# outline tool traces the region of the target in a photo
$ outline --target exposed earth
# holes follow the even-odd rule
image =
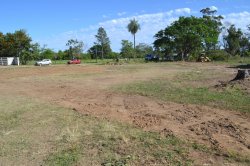
[[[110,90],[114,86],[131,82],[147,80],[169,76],[172,77],[175,73],[184,71],[187,72],[193,70],[194,68],[212,70],[219,70],[223,69],[224,73],[222,73],[223,77],[206,82],[208,86],[217,90],[221,90],[227,86],[234,86],[234,83],[228,84],[225,83],[235,76],[235,69],[227,68],[222,65],[215,65],[194,63],[192,69],[185,64],[180,64],[178,68],[173,67],[163,68],[161,65],[150,70],[144,66],[140,68],[117,66],[102,66],[82,65],[70,66],[62,65],[46,67],[1,68],[0,86],[0,90],[2,94],[22,95],[27,96],[72,109],[72,111],[76,111],[93,116],[110,120],[115,120],[135,125],[147,131],[156,131],[164,135],[174,135],[184,140],[188,140],[199,143],[218,150],[223,153],[233,151],[246,156],[250,156],[250,117],[248,113],[242,113],[238,111],[226,110],[199,105],[183,104],[157,100],[146,96],[134,95],[120,93]],[[199,154],[190,154],[194,157],[201,158],[194,163],[199,164],[209,161],[213,164],[219,163],[220,157],[199,156]],[[246,93],[249,93],[249,81],[247,82],[240,82],[241,87],[245,88]],[[219,83],[224,80],[224,84]]]

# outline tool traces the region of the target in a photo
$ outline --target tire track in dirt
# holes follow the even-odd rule
[[[88,97],[81,101],[73,101],[68,98],[67,102],[59,101],[59,104],[65,107],[70,107],[85,114],[88,114],[107,119],[112,119],[135,125],[147,131],[155,131],[162,133],[175,135],[178,137],[206,145],[217,149],[226,152],[233,150],[242,155],[250,155],[250,139],[249,116],[247,115],[232,111],[215,109],[204,106],[186,105],[167,102],[160,102],[149,98],[136,95],[130,95],[118,94],[102,91],[104,92],[96,92],[91,91],[91,94],[86,94]]]

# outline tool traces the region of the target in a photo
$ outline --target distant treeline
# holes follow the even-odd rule
[[[85,47],[84,42],[76,39],[70,39],[65,44],[68,49],[56,51],[45,46],[40,46],[39,43],[33,43],[31,38],[25,30],[19,30],[12,33],[8,33],[4,34],[0,32],[0,57],[20,57],[21,64],[25,64],[30,60],[38,60],[46,58],[56,60],[66,60],[74,58],[85,59],[101,59],[105,58],[110,59],[129,58],[142,58],[147,54],[156,54],[162,57],[177,55],[180,60],[196,60],[200,53],[206,53],[212,60],[224,60],[231,56],[250,56],[250,36],[248,32],[243,33],[242,29],[236,28],[233,24],[227,27],[222,24],[223,17],[215,14],[218,11],[207,8],[201,9],[202,17],[196,17],[192,16],[188,17],[181,17],[170,25],[156,33],[154,37],[155,39],[151,47],[151,44],[141,43],[135,46],[135,33],[141,28],[137,20],[131,20],[127,28],[129,32],[134,35],[134,44],[130,41],[121,39],[121,49],[119,53],[113,52],[110,46],[110,41],[104,28],[100,27],[98,30],[96,37],[96,42],[88,50],[84,50]],[[250,25],[247,27],[250,32]],[[221,34],[222,38],[218,39]]]

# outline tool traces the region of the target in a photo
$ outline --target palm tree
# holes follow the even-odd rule
[[[131,33],[134,37],[134,50],[135,48],[135,34],[136,34],[139,29],[140,31],[140,25],[137,20],[133,19],[134,20],[130,20],[130,22],[127,27],[129,32],[131,32]]]

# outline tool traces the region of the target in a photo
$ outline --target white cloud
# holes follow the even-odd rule
[[[189,15],[195,12],[188,8],[183,8],[181,9],[177,9],[164,12],[148,14],[144,14],[128,17],[124,17],[110,20],[86,27],[79,30],[75,30],[67,32],[54,36],[53,36],[48,39],[42,41],[40,40],[41,45],[47,44],[49,48],[55,48],[55,50],[61,49],[65,49],[65,45],[67,41],[72,38],[76,38],[84,42],[86,47],[85,51],[90,47],[91,47],[96,40],[95,36],[99,27],[104,27],[111,42],[111,46],[114,51],[120,51],[121,45],[121,40],[128,40],[133,41],[133,36],[127,31],[127,26],[130,20],[134,18],[139,21],[139,23],[141,26],[141,30],[137,32],[136,37],[136,43],[144,43],[151,44],[154,40],[154,35],[160,30],[165,28],[169,25],[174,21],[178,19],[179,16],[184,15]],[[250,12],[242,12],[240,13],[232,13],[224,15],[224,19],[223,21],[224,25],[227,24],[235,24],[239,28],[246,29],[246,27],[250,22]]]
[[[246,31],[247,27],[250,23],[250,13],[246,11],[238,13],[232,13],[225,15],[224,16],[223,24],[226,26],[229,26],[233,24],[238,28],[240,28],[244,31]]]
[[[134,18],[139,21],[139,23],[141,26],[141,30],[137,32],[136,37],[136,43],[146,43],[151,44],[154,40],[153,36],[160,30],[163,29],[169,25],[174,21],[178,19],[179,16],[191,13],[191,9],[187,8],[182,8],[180,9],[172,10],[165,12],[149,14],[144,14],[128,17],[124,17],[110,20],[93,25],[86,28],[83,28],[79,30],[74,30],[60,34],[56,36],[53,36],[44,40],[39,41],[41,44],[46,43],[50,48],[52,47],[56,49],[56,50],[61,49],[65,49],[65,45],[67,41],[72,38],[76,38],[83,41],[88,48],[92,46],[95,41],[96,41],[95,36],[99,27],[104,27],[111,42],[111,46],[114,51],[120,51],[121,44],[121,40],[128,40],[133,41],[133,36],[127,31],[127,26],[130,20]],[[119,14],[122,15],[127,13],[124,12]]]
[[[218,11],[218,8],[215,6],[211,6],[210,8],[211,10],[215,10]]]
[[[189,8],[179,8],[181,9],[176,9],[175,12],[177,14],[190,14],[191,13],[191,9]]]
[[[128,13],[126,12],[121,12],[117,13],[118,16],[122,16]]]
[[[106,15],[102,15],[103,18],[107,18],[109,16]]]

